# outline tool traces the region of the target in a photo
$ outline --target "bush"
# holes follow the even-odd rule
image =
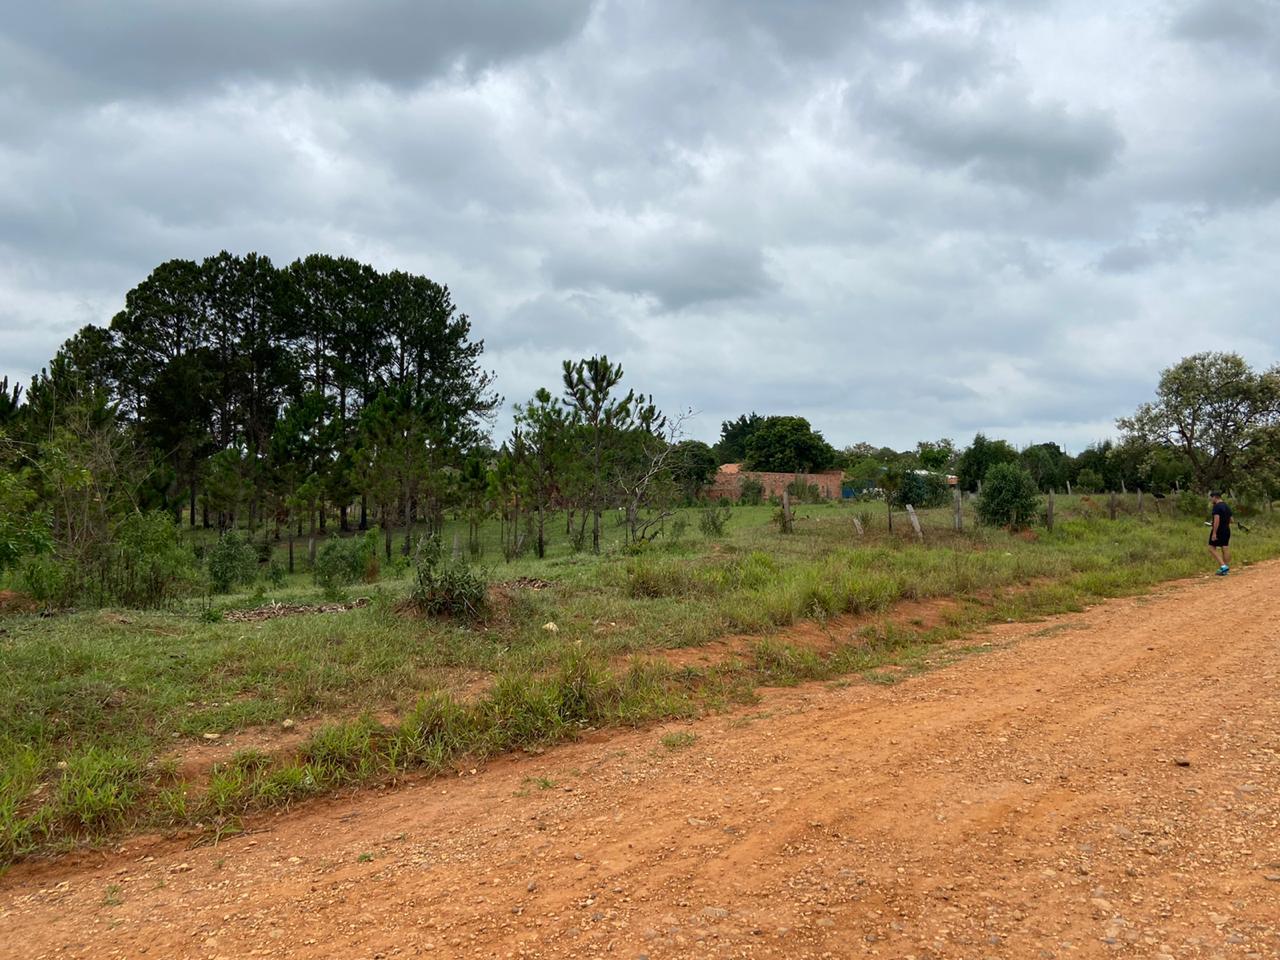
[[[752,477],[744,477],[740,484],[740,502],[745,505],[758,506],[763,502],[764,488],[762,482]]]
[[[1075,487],[1075,492],[1085,494],[1100,492],[1104,484],[1103,478],[1096,472],[1087,468],[1080,471],[1077,477]]]
[[[211,589],[216,593],[227,593],[237,586],[252,584],[257,575],[258,555],[256,548],[237,532],[232,531],[227,533],[215,544],[207,550],[207,564]]]
[[[153,608],[167,605],[176,598],[194,591],[200,580],[195,554],[182,543],[179,529],[168,514],[158,511],[149,514],[133,513],[124,517],[115,529],[113,541],[96,544],[74,560],[47,553],[28,558],[21,568],[23,583],[31,596],[42,603],[58,606],[81,604],[92,606],[115,604],[138,608]]]
[[[909,504],[918,509],[933,508],[945,506],[949,499],[949,488],[944,477],[934,473],[919,473],[910,470],[903,475],[899,486],[892,496],[893,507],[904,508]]]
[[[1005,525],[1015,528],[1027,526],[1034,520],[1039,508],[1039,493],[1036,483],[1028,470],[1016,463],[1001,463],[992,467],[984,477],[982,493],[977,506],[979,520],[990,525]]]
[[[194,555],[181,541],[180,529],[168,514],[157,511],[149,514],[134,514],[124,519],[118,530],[115,557],[110,564],[111,576],[107,582],[111,600],[133,607],[160,607],[195,589],[200,579]]]
[[[788,483],[787,492],[793,503],[820,503],[825,500],[820,488],[815,484],[806,483],[803,479],[798,478]]]
[[[1176,505],[1180,515],[1203,519],[1209,516],[1209,508],[1207,499],[1204,495],[1184,490],[1179,493],[1176,500]]]
[[[327,543],[318,554],[313,572],[315,583],[327,594],[333,594],[341,588],[362,580],[372,582],[377,579],[380,571],[378,555],[379,533],[376,527],[359,536],[334,539]]]
[[[731,508],[719,506],[709,506],[702,509],[699,518],[699,529],[706,538],[722,537],[731,514]]]
[[[451,558],[445,562],[438,537],[426,538],[420,543],[415,560],[416,580],[411,596],[418,608],[430,615],[449,615],[467,618],[479,617],[487,609],[487,583],[484,577],[459,559]]]
[[[284,585],[287,576],[285,567],[279,562],[275,560],[270,560],[266,574],[267,580],[273,586],[278,588]]]

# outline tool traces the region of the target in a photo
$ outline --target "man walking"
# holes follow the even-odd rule
[[[1209,551],[1216,561],[1221,561],[1216,575],[1225,576],[1229,573],[1230,553],[1229,547],[1232,515],[1231,508],[1223,501],[1220,493],[1214,492],[1210,494],[1213,505],[1209,541]]]

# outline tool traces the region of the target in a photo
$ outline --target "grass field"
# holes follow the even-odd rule
[[[1196,519],[1136,515],[1131,497],[1117,522],[1092,502],[1059,497],[1057,529],[1021,536],[972,526],[954,533],[949,509],[922,513],[926,541],[918,544],[902,514],[889,534],[882,504],[801,506],[794,534],[779,534],[770,507],[735,508],[723,538],[704,539],[690,510],[683,534],[634,553],[622,549],[615,526],[603,555],[574,554],[560,535],[546,560],[502,561],[496,526],[486,531],[485,557],[496,602],[477,624],[424,619],[398,608],[410,585],[407,571],[347,591],[370,601],[357,609],[252,622],[218,622],[208,614],[277,603],[318,603],[322,599],[306,573],[293,574],[279,587],[190,602],[168,611],[105,610],[0,618],[0,862],[150,828],[194,828],[214,834],[236,831],[245,812],[285,805],[342,785],[393,778],[409,771],[442,771],[467,758],[554,742],[584,729],[686,716],[751,700],[759,686],[856,675],[884,681],[883,664],[917,662],[937,645],[994,621],[1039,617],[1209,569],[1204,526]],[[187,755],[250,728],[276,730],[288,719],[307,732],[275,750],[240,750],[193,774]],[[1237,564],[1280,555],[1280,525],[1259,517],[1236,541]],[[729,634],[752,636],[720,661],[688,667],[665,652],[704,644]],[[895,603],[943,597],[956,599],[933,623],[891,618]],[[788,641],[784,629],[811,620],[830,635],[822,648]],[[866,533],[856,537],[852,517],[861,516]]]

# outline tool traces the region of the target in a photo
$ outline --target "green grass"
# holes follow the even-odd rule
[[[204,824],[232,833],[246,812],[280,808],[338,787],[447,770],[467,759],[553,744],[588,729],[686,717],[754,700],[757,688],[857,676],[892,683],[919,666],[930,650],[994,621],[1039,618],[1207,569],[1203,526],[1195,519],[1126,516],[1113,522],[1069,498],[1058,498],[1058,529],[1027,540],[996,530],[951,531],[949,510],[921,511],[926,540],[918,545],[903,518],[889,534],[882,506],[872,507],[866,536],[855,537],[851,517],[865,508],[836,505],[800,506],[795,533],[783,536],[771,522],[772,508],[736,508],[722,538],[707,540],[697,533],[639,550],[624,550],[614,527],[604,555],[573,554],[560,531],[546,560],[501,561],[496,524],[485,532],[490,577],[497,582],[531,576],[551,583],[545,590],[510,589],[487,620],[474,624],[422,620],[397,613],[395,603],[409,591],[408,574],[346,591],[374,599],[361,609],[251,623],[208,622],[201,599],[168,611],[87,611],[50,617],[10,616],[0,621],[0,860],[110,838],[133,829]],[[190,782],[180,778],[174,754],[216,733],[225,739],[248,727],[274,727],[287,718],[325,720],[300,746],[274,754],[242,750]],[[675,668],[660,657],[663,650],[704,644],[727,633],[756,637],[736,659],[703,668]],[[218,611],[278,602],[321,603],[319,592],[300,571],[279,586],[215,598]],[[1236,542],[1237,564],[1280,555],[1280,527],[1261,517]],[[876,622],[895,602],[955,597],[940,624]],[[802,620],[817,622],[830,639],[823,652],[788,642],[778,631]],[[857,634],[838,633],[831,620],[844,613],[871,618]]]

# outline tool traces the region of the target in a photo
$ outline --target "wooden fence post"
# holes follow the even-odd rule
[[[923,533],[917,516],[911,504],[907,504],[906,507],[910,522],[919,541],[923,543]]]
[[[1055,497],[1053,489],[1050,489],[1048,493],[1047,502],[1046,523],[1048,531],[1052,532],[1054,528],[1054,517]]]
[[[1071,497],[1072,493],[1071,484],[1069,480],[1066,483],[1066,487],[1067,495]]]
[[[784,533],[792,533],[792,518],[790,504],[789,492],[784,488],[782,495],[782,506],[783,518],[782,529]]]
[[[961,532],[963,528],[963,517],[962,494],[958,486],[954,490],[953,502],[954,500],[954,529]]]
[[[1137,492],[1137,511],[1140,517],[1145,516],[1144,507],[1143,491],[1140,487]]]
[[[864,534],[864,530],[860,520],[857,516],[853,516],[853,526],[858,537],[862,537]]]

